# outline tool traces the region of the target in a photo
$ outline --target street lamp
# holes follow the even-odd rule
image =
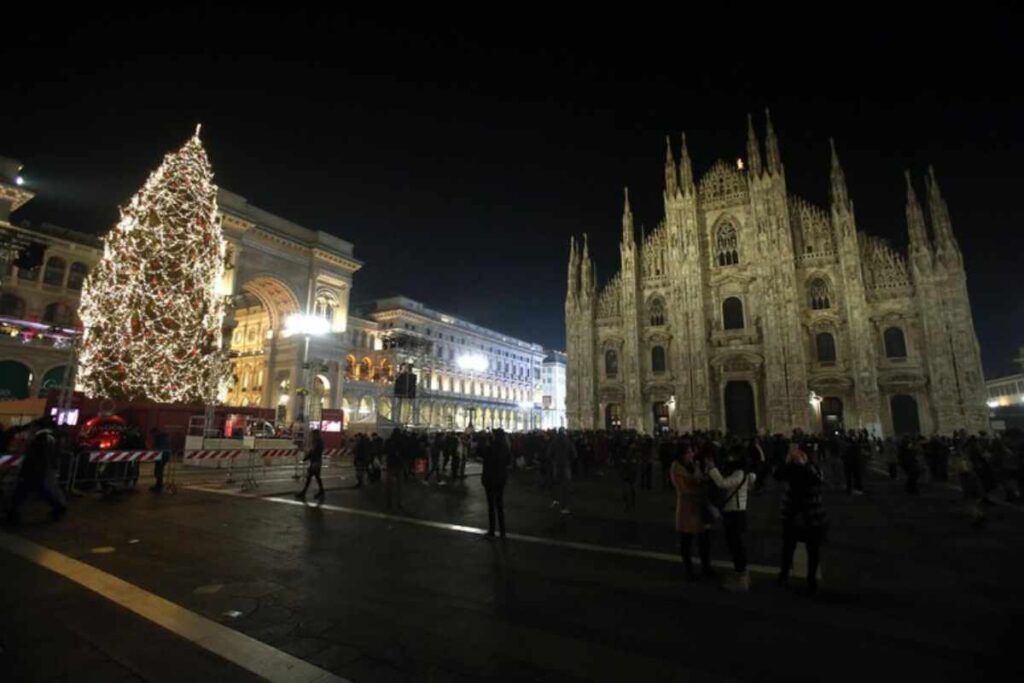
[[[305,394],[303,398],[302,415],[304,422],[303,432],[307,435],[303,442],[308,446],[308,422],[309,397],[312,383],[312,374],[309,365],[309,347],[311,337],[318,337],[327,334],[330,330],[330,322],[318,315],[296,313],[289,316],[285,321],[284,336],[290,336],[301,333],[305,339],[303,359]]]

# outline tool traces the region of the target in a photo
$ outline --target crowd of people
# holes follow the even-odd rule
[[[1024,475],[1024,436],[1013,430],[999,437],[961,433],[951,436],[879,438],[865,431],[836,432],[828,435],[792,434],[737,438],[713,431],[652,436],[632,431],[538,431],[509,434],[502,431],[421,433],[396,430],[385,439],[378,435],[357,435],[350,447],[357,473],[357,488],[384,478],[387,507],[401,510],[403,482],[417,478],[441,486],[464,481],[466,461],[474,458],[484,464],[481,480],[488,496],[489,536],[506,533],[503,494],[509,471],[524,469],[535,472],[537,485],[552,492],[552,506],[562,514],[570,514],[571,481],[598,473],[614,475],[625,512],[636,510],[638,494],[658,488],[676,493],[675,525],[686,578],[716,578],[710,559],[711,533],[720,527],[734,567],[722,584],[730,590],[746,591],[750,584],[745,543],[747,502],[773,479],[783,486],[780,515],[781,547],[779,583],[787,583],[798,542],[807,548],[807,591],[815,593],[820,551],[830,528],[823,501],[823,489],[841,490],[852,496],[863,495],[868,466],[903,481],[907,495],[918,496],[921,483],[958,481],[973,526],[985,525],[985,508],[1001,495],[1009,502],[1019,501]],[[700,561],[700,574],[693,567],[694,544]]]
[[[482,463],[481,481],[488,502],[488,537],[507,535],[503,495],[511,471],[530,470],[538,487],[551,492],[552,506],[561,515],[571,514],[572,481],[596,474],[613,477],[626,513],[636,511],[638,496],[655,488],[675,494],[675,525],[683,568],[687,579],[716,578],[710,559],[713,531],[721,529],[734,569],[722,582],[729,590],[744,591],[750,587],[745,540],[748,502],[772,479],[782,484],[780,519],[781,555],[778,582],[787,583],[797,543],[805,544],[807,555],[807,589],[814,593],[821,547],[828,535],[829,524],[822,493],[828,487],[854,496],[863,495],[868,466],[895,480],[902,479],[907,496],[918,496],[922,483],[958,483],[971,524],[979,528],[987,524],[986,508],[996,502],[1019,503],[1024,482],[1024,434],[1014,429],[999,436],[959,433],[950,436],[879,438],[864,431],[837,432],[827,435],[794,433],[739,438],[714,431],[649,435],[628,430],[598,431],[547,430],[508,434],[504,430],[430,433],[396,429],[386,436],[355,434],[345,443],[356,470],[356,489],[380,483],[385,487],[385,504],[388,510],[403,511],[403,489],[411,480],[439,486],[465,485],[467,460]],[[1,452],[20,451],[25,455],[7,511],[9,521],[17,521],[21,505],[32,492],[47,500],[56,519],[68,510],[58,483],[64,435],[47,417],[26,426],[0,433]],[[317,481],[319,499],[326,495],[320,475],[325,444],[315,431],[305,458],[309,464],[305,485],[296,496],[304,498],[312,481]],[[161,490],[163,466],[170,455],[167,434],[154,429],[149,446],[163,452],[156,465],[154,491]],[[695,544],[701,572],[695,570],[692,554]]]

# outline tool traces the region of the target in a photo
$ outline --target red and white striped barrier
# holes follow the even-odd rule
[[[227,459],[235,459],[244,452],[241,450],[197,450],[195,451],[186,451],[184,454],[184,460],[204,460]]]
[[[344,449],[337,448],[339,449],[328,449],[324,451],[323,455],[326,457],[331,457],[340,456],[344,453]]]
[[[24,456],[20,455],[4,454],[6,455],[0,455],[0,468],[17,466],[21,464]]]
[[[153,462],[160,458],[162,451],[157,450],[153,451],[134,450],[132,451],[92,451],[89,455],[89,462],[94,463],[121,462]]]
[[[255,452],[257,456],[266,457],[281,457],[296,456],[302,452],[298,449],[269,449],[267,450],[256,450]]]

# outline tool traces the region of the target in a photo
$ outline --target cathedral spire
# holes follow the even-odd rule
[[[635,237],[635,233],[633,217],[630,205],[628,187],[624,188],[624,205],[622,222],[623,234],[623,244],[633,244]]]
[[[751,177],[760,177],[762,169],[760,147],[752,121],[752,116],[748,113],[747,153],[749,173]]]
[[[959,248],[953,232],[947,205],[942,195],[937,181],[935,177],[934,168],[929,164],[926,178],[927,198],[929,213],[938,251],[955,252]]]
[[[579,284],[579,261],[575,236],[570,237],[570,249],[567,284],[567,300],[574,301],[577,296]]]
[[[686,135],[683,131],[681,138],[681,153],[679,165],[679,182],[680,190],[684,195],[693,193],[693,175],[692,164],[688,152]]]
[[[930,253],[926,226],[922,209],[913,187],[909,170],[904,170],[907,190],[906,207],[906,215],[910,244],[910,251],[912,255]]]
[[[770,111],[767,107],[765,110],[766,120],[766,137],[765,146],[767,171],[769,174],[776,175],[782,173],[782,165],[777,138],[775,134],[770,115]]]
[[[841,166],[835,146],[834,139],[830,137],[829,141],[831,156],[830,187],[830,193],[832,208],[836,211],[843,211],[849,209],[849,199],[844,172]]]
[[[665,192],[667,197],[672,197],[678,192],[678,170],[672,153],[670,136],[666,135],[666,150],[665,173]]]
[[[588,235],[584,232],[584,239],[581,263],[581,297],[587,297],[594,291],[595,283],[594,270],[593,263],[589,256]]]

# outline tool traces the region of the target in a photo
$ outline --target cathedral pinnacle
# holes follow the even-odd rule
[[[929,165],[927,171],[926,184],[928,208],[938,250],[946,252],[954,252],[959,249],[953,232],[947,205],[941,193],[933,167]]]
[[[693,186],[693,175],[692,164],[688,152],[686,135],[683,131],[681,138],[681,153],[679,165],[679,176],[680,188],[683,194],[692,194],[694,189]]]
[[[577,296],[579,284],[579,259],[576,246],[576,240],[574,236],[570,238],[570,251],[567,284],[567,300],[575,300]]]
[[[837,211],[846,210],[849,206],[849,200],[845,178],[845,175],[839,161],[838,155],[835,146],[834,139],[830,137],[829,141],[831,157],[830,188],[830,194],[833,209]]]
[[[665,194],[670,197],[676,195],[678,188],[678,172],[671,148],[671,141],[670,136],[666,135],[666,151],[665,174]]]
[[[770,115],[770,111],[767,107],[765,110],[766,120],[766,138],[765,145],[767,172],[770,174],[775,175],[782,172],[782,165],[777,138],[775,134]]]
[[[755,132],[752,120],[752,116],[748,113],[747,157],[749,172],[752,177],[757,177],[761,175],[762,166],[761,161],[760,145]]]
[[[929,252],[927,232],[922,209],[913,187],[909,170],[904,170],[907,191],[906,206],[906,214],[910,245],[910,252]]]
[[[623,230],[623,242],[629,244],[633,242],[635,235],[633,217],[630,205],[628,187],[624,188],[624,205],[622,222]]]

